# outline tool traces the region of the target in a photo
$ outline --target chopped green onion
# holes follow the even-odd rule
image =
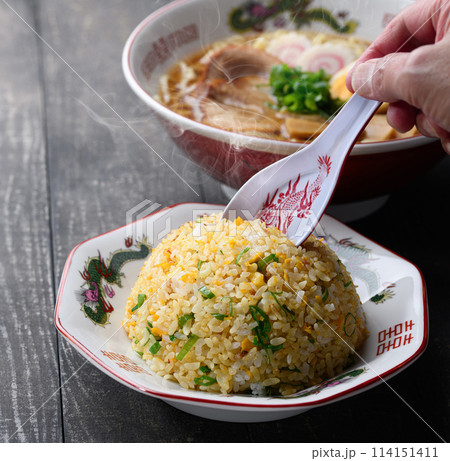
[[[207,366],[205,365],[200,367],[200,371],[205,374],[209,374],[211,371],[211,369]]]
[[[193,313],[188,313],[190,314],[185,314],[180,317],[179,316],[178,323],[180,328],[183,328],[186,323],[195,318]]]
[[[195,384],[202,386],[209,386],[217,382],[216,378],[211,377],[207,376],[202,376],[194,379]]]
[[[281,349],[283,348],[283,344],[275,345],[268,344],[264,346],[267,347],[265,348],[272,350],[272,351],[276,351]]]
[[[131,310],[131,312],[133,312],[142,306],[146,299],[146,295],[144,294],[139,294],[138,297],[138,302]]]
[[[315,341],[314,338],[311,338],[307,340],[312,344],[314,344]]]
[[[146,298],[147,298],[145,294],[139,294],[138,297],[138,303],[139,307],[145,302]]]
[[[215,297],[215,296],[207,286],[204,286],[198,289],[204,299],[211,299]]]
[[[161,345],[160,342],[156,341],[149,349],[150,352],[154,355],[161,349]]]
[[[192,333],[176,357],[177,361],[182,361],[191,348],[192,348],[199,338],[197,335],[193,334]]]
[[[136,353],[142,357],[143,356],[143,352],[137,351],[135,351]]]
[[[281,304],[277,297],[277,295],[281,295],[283,293],[281,292],[275,292],[269,291],[269,292],[276,302],[285,315],[291,317],[291,320],[294,320],[296,316],[296,314],[289,308],[288,308],[286,304]]]
[[[147,322],[148,326],[147,325],[146,329],[149,333],[151,337],[152,335],[155,339],[155,340],[159,341],[161,338],[154,335],[152,331],[151,330],[153,327],[151,323],[149,322]]]
[[[260,308],[256,306],[251,305],[249,306],[253,319],[258,323],[262,330],[262,331],[267,332],[271,331],[271,325],[270,320],[267,314]]]
[[[272,350],[274,352],[283,348],[283,344],[277,345],[271,345],[269,337],[267,333],[270,332],[272,327],[268,315],[260,308],[258,306],[262,299],[262,298],[254,305],[249,306],[252,317],[258,324],[251,330],[254,332],[255,336],[253,340],[253,344],[260,347],[266,351],[266,358],[270,364],[270,357],[268,354],[268,350]]]
[[[212,316],[221,321],[223,321],[224,320],[226,316],[223,314],[217,313],[213,313]]]
[[[221,301],[222,301],[227,298],[231,301],[229,301],[230,311],[230,317],[233,317],[233,301],[231,297],[227,296],[226,296],[224,297],[223,297]]]
[[[250,250],[250,247],[247,247],[239,253],[235,261],[235,264],[239,265],[240,259],[242,258],[243,254],[244,254]]]
[[[281,309],[282,306],[278,299],[277,300],[277,295],[281,295],[283,293],[281,292],[276,292],[268,291],[276,302]]]
[[[172,342],[176,339],[175,335],[169,335],[170,342],[171,340]]]
[[[356,324],[357,322],[355,317],[352,313],[348,312],[346,316],[344,322],[344,333],[349,337],[353,335],[355,333],[356,329]],[[353,322],[348,323],[349,318],[353,318]],[[353,324],[353,328],[351,332],[346,329],[350,328],[351,330],[352,326]]]
[[[257,269],[259,272],[263,272],[265,270],[266,266],[272,262],[278,262],[279,260],[277,256],[274,254],[272,253],[270,254],[259,261],[258,261],[257,265]]]
[[[300,67],[292,68],[285,64],[273,66],[270,75],[269,82],[273,94],[277,100],[277,104],[274,108],[280,110],[282,109],[290,112],[302,114],[318,114],[325,118],[334,115],[344,102],[331,96],[329,83],[330,77],[322,68],[316,72],[302,71]]]
[[[199,260],[197,264],[197,268],[200,272],[201,265],[206,261]]]
[[[260,326],[253,328],[253,330],[255,333],[257,340],[256,346],[257,345],[258,345],[264,349],[266,349],[269,342],[269,339],[266,333],[262,330]]]
[[[289,308],[288,308],[286,304],[282,304],[284,305],[281,305],[281,308],[286,315],[291,317],[291,320],[294,320],[296,318],[296,314]]]
[[[322,296],[322,300],[324,303],[328,299],[329,295],[328,287],[327,289],[326,286],[324,292]]]
[[[344,287],[347,287],[351,285],[352,283],[351,279],[350,281],[349,281],[346,283],[345,283]]]

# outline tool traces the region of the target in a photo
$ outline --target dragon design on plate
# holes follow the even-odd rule
[[[85,264],[84,270],[80,274],[84,281],[81,287],[83,291],[81,293],[81,308],[85,314],[94,324],[101,325],[108,323],[109,317],[114,308],[109,300],[115,296],[115,292],[112,285],[121,287],[122,267],[128,262],[145,258],[150,254],[151,247],[144,238],[136,243],[137,250],[131,249],[134,240],[130,237],[125,239],[125,245],[126,249],[120,249],[113,252],[106,261],[99,251],[97,256],[89,258]]]

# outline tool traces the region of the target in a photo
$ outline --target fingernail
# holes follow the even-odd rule
[[[359,65],[353,70],[352,77],[352,87],[356,93],[362,96],[368,97],[372,96],[372,78],[375,71],[376,65],[376,61],[368,61]]]

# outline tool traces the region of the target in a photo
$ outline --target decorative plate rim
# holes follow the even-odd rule
[[[99,369],[117,381],[142,393],[165,400],[183,401],[187,403],[199,403],[211,405],[265,409],[277,409],[310,408],[323,405],[361,392],[382,383],[413,363],[426,349],[429,334],[428,305],[425,281],[422,273],[416,265],[403,257],[372,240],[335,218],[331,217],[335,221],[351,230],[355,235],[360,236],[410,265],[416,270],[422,284],[423,335],[421,344],[413,354],[402,362],[379,374],[355,386],[329,396],[310,402],[298,402],[286,401],[277,404],[267,403],[263,404],[227,401],[212,399],[215,395],[202,392],[206,397],[196,397],[181,395],[174,395],[167,392],[151,390],[143,387],[125,377],[102,361],[74,336],[62,325],[59,313],[64,290],[74,255],[79,248],[86,243],[106,235],[111,234],[127,227],[127,224],[82,241],[71,250],[67,258],[62,274],[55,305],[54,320],[57,330],[86,358]],[[223,204],[191,202],[181,202],[163,208],[136,220],[132,224],[145,220],[152,216],[183,205],[216,206],[223,209]]]

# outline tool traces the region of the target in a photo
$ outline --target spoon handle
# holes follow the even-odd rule
[[[381,104],[379,101],[370,100],[354,94],[343,107],[338,114],[316,140],[316,145],[324,148],[333,146],[333,151],[338,151],[345,155],[350,149],[356,141],[373,115]]]

